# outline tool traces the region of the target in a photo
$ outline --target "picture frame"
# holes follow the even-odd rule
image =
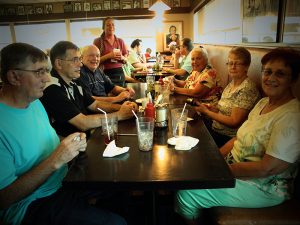
[[[33,6],[31,5],[26,5],[25,8],[25,12],[27,15],[31,15],[35,14],[35,11]]]
[[[100,3],[93,3],[92,7],[93,11],[98,11],[102,10],[102,4]]]
[[[51,4],[46,4],[45,7],[45,12],[44,10],[45,14],[49,14],[53,13],[53,5]]]
[[[179,0],[173,0],[173,2],[172,6],[175,7],[180,7],[181,5],[181,1]]]
[[[17,15],[25,15],[25,6],[21,5],[19,6],[17,6]]]
[[[0,16],[1,16],[5,15],[5,11],[4,8],[0,8]]]
[[[43,14],[43,7],[35,7],[35,14]]]
[[[130,1],[123,1],[122,4],[122,9],[131,9],[132,7],[132,2]]]
[[[91,4],[88,2],[84,2],[83,5],[83,11],[88,12],[86,11],[91,11]]]
[[[104,0],[103,3],[103,9],[106,10],[110,10],[111,8],[111,1],[109,0]]]
[[[82,11],[82,6],[81,2],[75,2],[74,5],[73,12],[78,12]]]
[[[163,23],[163,47],[164,51],[170,51],[169,46],[171,42],[176,42],[176,45],[179,46],[180,44],[180,40],[182,39],[183,35],[183,21],[166,21],[164,22]],[[174,28],[175,26],[175,29]],[[175,34],[174,32],[175,31]]]
[[[133,8],[141,8],[141,1],[139,0],[133,0]]]
[[[12,7],[10,7],[6,9],[6,15],[16,15],[16,8]]]
[[[120,9],[120,1],[118,0],[112,0],[112,7],[110,7],[114,10],[115,9]]]
[[[143,8],[149,8],[150,7],[150,3],[149,0],[143,0]]]
[[[64,12],[64,13],[68,13],[73,11],[72,5],[70,4],[66,4],[63,6]]]

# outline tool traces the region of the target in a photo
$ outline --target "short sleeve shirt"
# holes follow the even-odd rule
[[[222,89],[219,84],[219,81],[217,75],[216,70],[214,69],[209,65],[207,65],[201,72],[195,71],[193,71],[191,75],[186,79],[186,82],[184,88],[194,89],[193,88],[199,83],[209,88],[210,89],[209,93],[202,97],[198,99],[200,101],[204,103],[209,103],[215,105],[217,104],[218,100],[218,96],[219,96]]]
[[[108,93],[112,91],[112,90],[115,86],[111,81],[109,77],[102,72],[98,67],[94,72],[90,70],[85,66],[83,65],[80,72],[81,74],[80,78],[75,83],[80,82],[77,84],[80,84],[90,96],[98,96],[103,97],[107,96]]]
[[[14,108],[2,103],[0,103],[0,183],[0,190],[3,189],[12,183],[21,176],[47,158],[56,148],[59,144],[59,139],[55,131],[50,124],[47,114],[43,106],[39,100],[32,101],[28,107],[22,109],[18,108]],[[44,183],[37,188],[30,194],[19,201],[11,205],[6,209],[0,209],[0,219],[6,224],[11,224],[20,225],[23,218],[29,205],[34,200],[48,196],[57,191],[61,186],[62,181],[68,171],[66,165],[53,172]]]
[[[300,152],[300,102],[296,99],[291,100],[285,104],[266,114],[261,114],[262,110],[268,102],[269,98],[264,98],[260,100],[249,114],[248,120],[244,122],[237,132],[237,139],[234,143],[233,149],[227,158],[227,160],[231,157],[234,162],[261,161],[265,153],[266,154],[284,161],[291,163],[288,169],[279,174],[264,178],[253,179],[245,181],[257,186],[262,190],[268,193],[274,193],[280,196],[288,198],[289,196],[289,187],[292,187],[290,182],[296,175],[297,160],[299,160]]]
[[[65,137],[72,133],[80,131],[79,129],[69,123],[68,121],[81,113],[86,115],[90,114],[88,107],[90,105],[95,101],[90,95],[86,93],[84,89],[79,85],[72,81],[69,86],[63,79],[59,76],[55,70],[52,70],[51,75],[52,73],[51,81],[48,85],[44,91],[44,94],[41,100],[47,112],[53,126],[58,134]]]
[[[191,52],[186,56],[188,57],[184,58],[180,65],[180,68],[183,69],[189,74],[192,72],[191,57]]]
[[[128,57],[127,59],[129,63],[133,65],[133,64],[138,63],[142,62],[141,61],[139,56],[135,51],[131,50],[129,53]]]
[[[251,110],[260,98],[260,94],[254,82],[247,77],[239,86],[234,92],[229,91],[233,88],[233,80],[227,85],[222,94],[221,98],[218,103],[219,113],[226,116],[230,116],[233,108],[239,108],[247,110]],[[236,134],[238,128],[232,128],[225,125],[214,120],[212,126],[215,131],[219,133],[227,136],[234,137]]]
[[[115,35],[115,40],[113,44],[112,45],[106,40],[104,35],[102,34],[100,37],[95,39],[93,43],[99,48],[101,55],[102,56],[114,51],[112,50],[115,48],[120,49],[121,53],[125,56],[127,55],[127,50],[124,42],[121,38],[117,38]],[[111,61],[111,59],[109,59],[103,62],[100,62],[100,65],[104,66],[104,70],[107,69],[120,68],[122,67],[122,63],[120,62]]]

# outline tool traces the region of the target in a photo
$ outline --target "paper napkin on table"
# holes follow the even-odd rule
[[[129,148],[130,147],[117,147],[115,143],[115,140],[114,140],[110,142],[107,146],[103,153],[103,157],[112,157],[128,152]]]
[[[175,149],[178,150],[189,150],[194,147],[196,146],[199,141],[199,139],[188,136],[182,136],[178,137],[173,137],[168,139],[168,144],[173,145],[175,145]]]

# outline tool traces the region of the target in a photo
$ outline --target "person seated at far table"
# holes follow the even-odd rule
[[[228,73],[232,80],[226,87],[224,90],[216,108],[212,107],[208,107],[202,103],[198,103],[198,106],[194,109],[207,117],[208,116],[207,127],[219,148],[222,146],[233,137],[236,136],[236,132],[238,128],[247,118],[249,113],[260,98],[260,94],[256,85],[247,75],[251,60],[251,54],[245,47],[233,47],[229,52],[227,65]]]
[[[101,126],[101,118],[104,118],[104,114],[100,114],[98,108],[100,108],[108,113],[112,113],[118,116],[119,121],[131,118],[133,116],[132,111],[137,109],[137,105],[132,102],[124,102],[122,105],[105,102],[93,99],[79,83],[73,82],[80,77],[80,69],[82,65],[81,61],[80,50],[76,45],[68,41],[60,41],[51,48],[50,55],[51,61],[53,68],[51,72],[52,77],[51,81],[44,90],[44,95],[41,100],[51,120],[53,126],[59,135],[64,137],[73,132],[80,131],[85,131],[89,135],[91,129]]]
[[[44,224],[59,225],[65,224],[74,225],[80,224],[85,225],[126,225],[125,220],[116,214],[94,207],[88,203],[90,199],[102,194],[98,191],[86,190],[79,191],[66,188],[62,182],[68,171],[67,163],[86,149],[86,135],[80,132],[72,133],[60,142],[55,130],[51,126],[46,112],[39,99],[43,94],[46,83],[50,81],[47,56],[43,51],[31,45],[23,43],[12,43],[1,49],[1,78],[4,84],[0,92],[0,210],[0,223],[14,225],[40,225]]]
[[[126,61],[127,62],[122,65],[122,68],[125,75],[125,79],[126,83],[139,83],[140,81],[136,79],[135,79],[133,74],[136,72],[143,70],[143,68],[136,68],[132,66],[130,62]]]
[[[249,114],[248,118],[237,131],[237,135],[224,145],[220,150],[221,154],[225,157],[231,171],[236,178],[235,188],[191,190],[182,190],[177,193],[176,204],[176,211],[184,217],[188,224],[196,224],[203,208],[207,208],[219,206],[247,208],[258,208],[274,206],[280,204],[291,197],[293,182],[297,174],[299,155],[300,157],[300,102],[293,94],[292,89],[299,77],[300,71],[300,54],[298,50],[287,48],[277,48],[264,55],[261,60],[262,66],[262,88],[266,96],[258,102]]]
[[[100,60],[100,52],[97,46],[93,45],[88,45],[83,48],[81,58],[82,56],[82,62],[83,66],[80,69],[80,76],[76,82],[80,82],[80,85],[84,88],[86,92],[94,98],[94,99],[112,103],[119,102],[129,99],[134,96],[135,92],[132,88],[124,88],[120,86],[113,84],[109,77],[105,75],[103,71],[99,68]]]
[[[192,71],[191,58],[191,52],[194,48],[192,40],[188,38],[184,38],[182,39],[182,43],[179,47],[179,51],[177,48],[175,51],[174,56],[172,61],[174,64],[174,68],[163,67],[163,70],[176,76],[176,78],[181,80],[185,80]]]
[[[151,56],[152,50],[151,48],[146,48],[145,54],[144,55],[147,63],[149,59],[156,58],[153,56]]]
[[[219,86],[219,82],[218,80],[216,71],[208,63],[208,56],[206,50],[202,48],[194,48],[191,53],[192,68],[193,70],[190,76],[184,81],[178,80],[174,77],[169,77],[170,83],[170,91],[174,93],[185,95],[192,97],[200,102],[207,104],[216,105],[221,95],[221,90],[223,89]]]
[[[138,39],[135,39],[131,44],[131,50],[129,50],[129,54],[127,59],[131,64],[133,67],[137,68],[141,68],[146,69],[153,66],[153,63],[147,63],[145,58],[143,54],[142,53],[142,40]]]

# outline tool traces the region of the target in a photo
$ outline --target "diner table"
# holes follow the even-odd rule
[[[133,73],[132,76],[136,79],[138,79],[144,82],[145,82],[146,78],[147,75],[151,75],[155,76],[155,79],[156,81],[160,79],[158,78],[164,78],[164,77],[173,75],[172,73],[161,70],[158,71],[150,69],[151,70],[145,71],[138,71]]]
[[[196,113],[191,106],[187,106],[189,111],[189,115],[193,120],[188,122],[187,129],[187,135],[200,139],[198,143],[192,150],[181,151],[175,150],[174,146],[168,145],[167,141],[172,135],[170,116],[167,128],[155,128],[154,135],[154,145],[152,151],[146,152],[138,150],[138,143],[135,118],[123,121],[119,121],[118,128],[117,146],[121,147],[128,146],[130,151],[121,155],[110,158],[106,158],[102,156],[103,152],[106,147],[103,135],[101,135],[101,129],[97,128],[90,138],[87,143],[86,156],[82,161],[77,160],[71,167],[67,175],[64,180],[64,185],[68,185],[74,188],[91,188],[115,190],[141,190],[154,192],[158,190],[196,189],[219,188],[229,188],[235,186],[235,179],[203,122],[201,116]],[[186,97],[181,95],[170,95],[170,101],[169,108],[183,107]],[[146,88],[146,83],[131,83],[126,85],[134,89],[136,93],[136,98],[144,97]],[[153,200],[153,212],[155,212],[155,198]],[[155,218],[153,218],[153,224],[155,224]]]

